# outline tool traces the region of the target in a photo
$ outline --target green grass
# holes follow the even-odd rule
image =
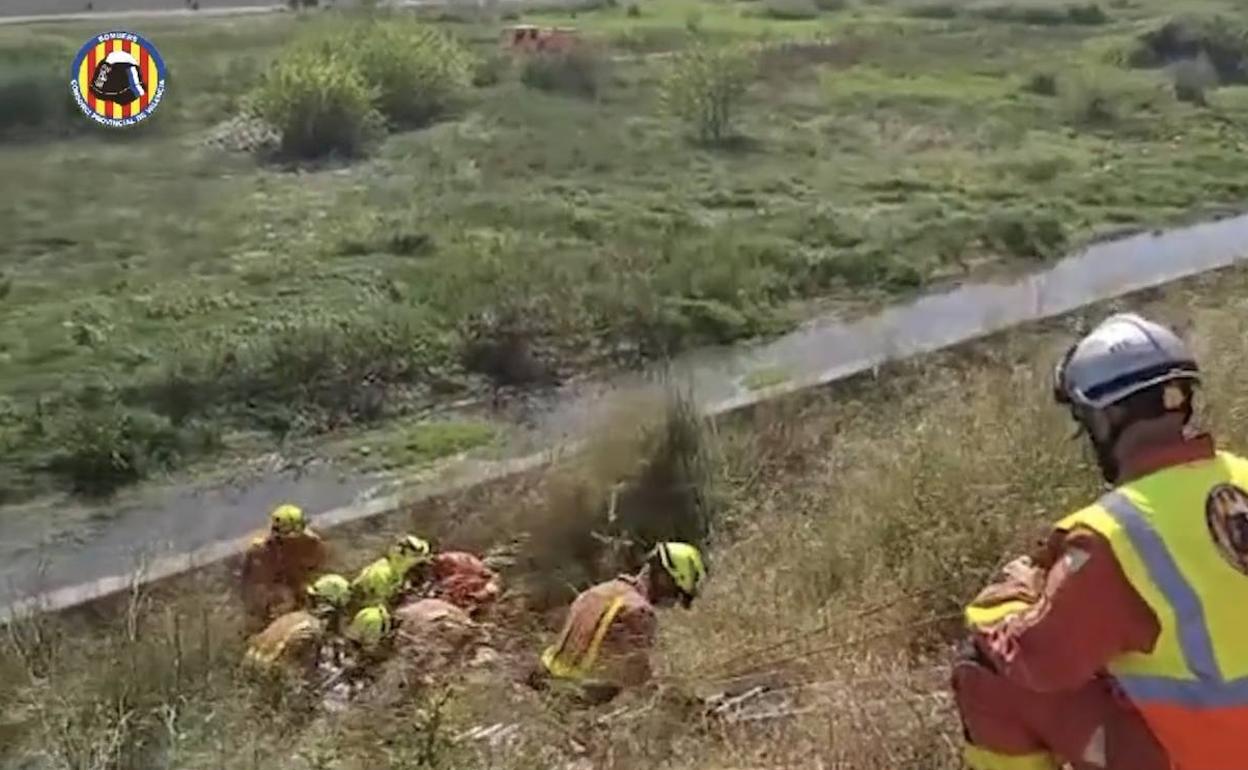
[[[483,421],[446,419],[405,424],[401,422],[372,437],[367,434],[353,439],[354,453],[359,459],[358,463],[368,469],[384,470],[403,469],[419,469],[437,460],[472,450],[486,447],[500,438],[500,427]]]
[[[854,4],[801,20],[766,19],[761,3],[675,0],[649,5],[527,15],[518,21],[572,25],[614,58],[591,99],[528,87],[502,66],[444,120],[421,130],[393,133],[370,157],[351,163],[290,169],[200,146],[216,126],[237,116],[280,46],[317,25],[288,17],[145,26],[173,69],[169,95],[151,122],[123,134],[83,130],[68,138],[24,138],[1,143],[0,274],[0,487],[13,499],[61,484],[51,465],[88,389],[105,387],[129,409],[181,424],[211,425],[213,434],[261,430],[281,439],[389,420],[496,379],[540,380],[782,330],[828,300],[874,303],[970,274],[973,266],[1050,258],[1104,229],[1128,224],[1158,226],[1248,199],[1247,87],[1211,88],[1207,106],[1179,102],[1165,70],[1114,68],[1105,57],[1177,9],[1149,0],[1121,10],[1106,4],[1107,23],[1046,25],[958,14],[953,18],[914,17],[909,3]],[[665,61],[633,54],[684,47],[696,35],[709,44],[767,42],[756,81],[742,99],[735,139],[720,147],[699,146],[659,102]],[[92,31],[81,26],[0,31],[0,50],[78,46]],[[499,26],[477,19],[445,25],[486,56],[494,54]],[[1034,93],[1032,75],[1052,70],[1057,94]],[[207,442],[178,440],[174,466]],[[1088,109],[1102,98],[1113,107],[1111,121]],[[83,179],[125,180],[113,192]],[[1095,89],[1075,76],[1096,71]]]
[[[132,752],[143,746],[178,767],[223,770],[328,768],[358,770],[394,763],[423,768],[488,766],[508,770],[565,766],[579,750],[610,757],[623,770],[751,767],[757,759],[759,728],[700,719],[696,698],[770,681],[811,712],[764,723],[771,760],[802,768],[829,756],[853,769],[959,768],[960,727],[947,699],[949,650],[962,634],[959,609],[1008,557],[1027,551],[1054,521],[1103,492],[1091,458],[1070,436],[1070,417],[1052,403],[1048,385],[1053,362],[1081,329],[1113,312],[1133,309],[1184,331],[1206,372],[1198,417],[1226,449],[1242,453],[1248,439],[1248,404],[1236,365],[1248,352],[1244,310],[1248,271],[1235,268],[984,340],[707,424],[677,403],[666,413],[647,403],[606,414],[586,453],[537,474],[437,499],[331,534],[336,569],[351,571],[370,560],[397,532],[416,529],[444,548],[510,546],[515,558],[503,579],[515,592],[492,619],[488,639],[501,658],[475,669],[429,669],[399,657],[385,664],[369,693],[344,714],[325,714],[308,691],[245,677],[236,666],[243,647],[242,623],[223,568],[188,576],[93,613],[19,623],[0,638],[0,685],[8,695],[0,760],[17,766],[34,751],[62,760],[109,747],[109,736],[121,735],[122,766],[144,766]],[[711,570],[705,593],[690,611],[661,612],[655,685],[600,709],[580,709],[528,690],[514,680],[555,632],[544,613],[551,600],[564,604],[574,589],[636,564],[640,543],[678,533],[705,543]],[[501,751],[449,740],[471,727],[519,723],[516,741]]]
[[[783,367],[766,367],[749,372],[742,380],[742,385],[750,390],[763,390],[787,382],[791,377],[791,373]]]

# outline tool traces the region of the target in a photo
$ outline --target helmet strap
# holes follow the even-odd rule
[[[1115,453],[1116,446],[1126,425],[1121,423],[1114,423],[1110,418],[1107,410],[1100,410],[1087,407],[1073,406],[1071,410],[1072,416],[1080,428],[1082,433],[1086,435],[1093,449],[1098,467],[1104,480],[1110,484],[1114,484],[1120,471]]]

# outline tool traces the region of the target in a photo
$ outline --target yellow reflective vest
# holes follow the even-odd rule
[[[1231,497],[1248,503],[1248,460],[1220,451],[1214,458],[1164,469],[1115,489],[1091,506],[1069,516],[1056,526],[1064,531],[1081,525],[1105,536],[1127,578],[1157,616],[1161,632],[1151,653],[1127,653],[1109,662],[1108,669],[1144,717],[1176,766],[1185,770],[1226,770],[1248,766],[1248,574],[1233,563],[1235,555],[1218,546],[1218,537],[1227,540],[1227,511],[1215,512],[1217,496],[1228,492]],[[1248,505],[1231,510],[1230,524],[1248,534]]]

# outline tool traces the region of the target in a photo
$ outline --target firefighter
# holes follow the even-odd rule
[[[260,670],[271,670],[276,664],[283,664],[306,673],[314,671],[319,661],[321,649],[327,636],[336,636],[340,631],[340,622],[350,597],[350,585],[342,575],[328,574],[319,578],[308,588],[309,606],[307,610],[298,610],[281,615],[251,640],[245,659],[248,664]]]
[[[562,630],[555,643],[542,653],[540,664],[530,676],[530,684],[540,689],[552,680],[572,685],[577,695],[586,701],[600,703],[611,699],[623,689],[645,684],[652,676],[649,654],[656,640],[657,628],[656,608],[670,607],[678,602],[688,609],[699,593],[707,572],[698,548],[686,543],[664,542],[651,551],[643,568],[636,576],[623,576],[587,589],[574,599]]]
[[[299,608],[303,602],[310,577],[325,564],[328,555],[326,545],[319,535],[308,526],[304,512],[295,505],[280,505],[271,512],[268,533],[255,537],[244,554],[241,572],[241,585],[244,604],[250,626],[255,629],[262,628],[275,617]]]
[[[496,601],[500,594],[500,583],[498,574],[476,555],[463,551],[442,551],[416,563],[408,572],[407,578],[409,585],[420,586],[425,597],[442,600],[474,616],[478,615]]]
[[[428,541],[412,535],[404,535],[396,539],[385,556],[367,565],[353,583],[362,602],[384,604],[393,607],[400,603],[406,594],[417,593],[423,598],[439,598],[474,615],[496,600],[500,592],[498,575],[476,556],[467,552],[453,551],[434,554]]]
[[[386,555],[365,566],[351,583],[356,597],[362,605],[395,606],[408,588],[408,575],[417,565],[429,561],[431,549],[427,541],[410,535],[405,535],[398,538],[388,549]]]
[[[1248,715],[1248,461],[1216,449],[1212,438],[1192,427],[1193,395],[1201,374],[1188,346],[1172,331],[1131,313],[1111,316],[1070,349],[1056,369],[1054,394],[1088,437],[1109,491],[1094,503],[1062,519],[1035,554],[1017,559],[966,608],[971,637],[954,667],[953,685],[967,740],[966,760],[974,770],[1055,770],[1067,762],[1078,770],[1196,770],[1244,767]]]

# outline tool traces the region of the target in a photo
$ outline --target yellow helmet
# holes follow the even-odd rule
[[[385,558],[379,558],[363,568],[351,584],[352,588],[365,603],[384,603],[390,601],[401,586],[403,577],[401,573],[397,572],[389,559]]]
[[[307,592],[309,596],[314,602],[324,604],[340,610],[350,601],[351,587],[346,578],[338,574],[327,574],[320,577],[308,587]]]
[[[680,542],[664,542],[656,546],[654,553],[664,569],[672,579],[679,590],[690,599],[697,596],[701,585],[706,576],[706,571],[700,551],[691,544]]]
[[[402,569],[399,570],[404,573],[413,566],[428,560],[431,554],[431,547],[428,541],[411,535],[404,535],[397,539],[388,552],[388,558]]]
[[[301,533],[306,527],[306,521],[304,511],[295,505],[285,504],[274,509],[270,515],[270,525],[273,532],[280,535]]]
[[[375,646],[381,642],[390,631],[391,621],[389,611],[383,605],[374,605],[363,608],[356,614],[345,633],[348,638],[366,648]]]

